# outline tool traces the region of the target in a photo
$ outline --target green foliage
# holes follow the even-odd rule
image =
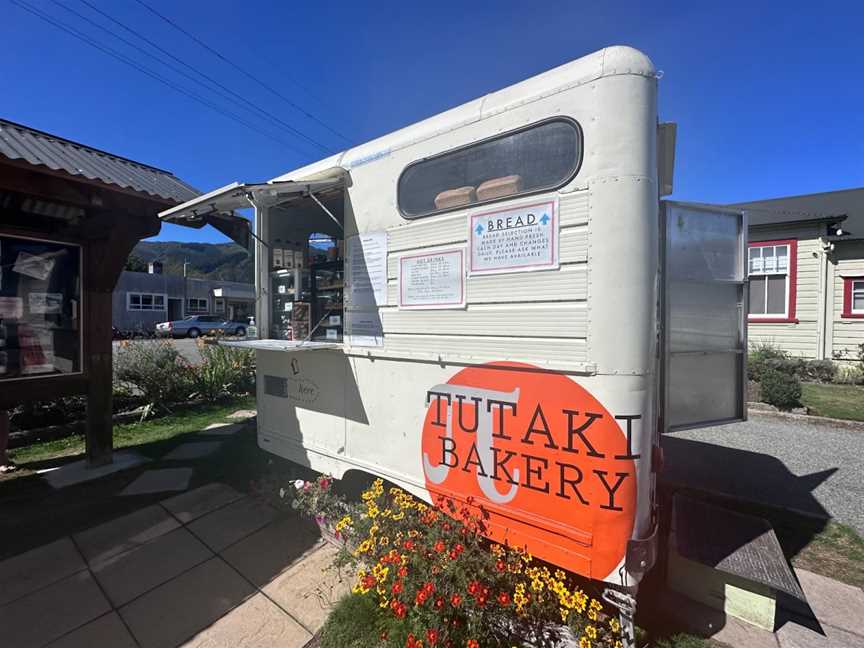
[[[864,384],[864,370],[855,365],[843,364],[838,364],[834,382],[841,385],[860,385]]]
[[[680,633],[657,641],[655,643],[656,648],[713,648],[720,645],[711,640],[702,638],[692,635]]]
[[[141,396],[146,408],[145,415],[154,408],[168,410],[168,404],[187,401],[195,389],[195,371],[169,341],[149,342],[133,342],[123,341],[114,361],[114,379],[119,387],[128,389]]]
[[[761,374],[760,382],[762,397],[764,401],[781,409],[790,409],[799,405],[801,396],[801,382],[796,376],[772,369],[765,369]]]
[[[133,251],[129,256],[123,270],[135,272],[148,272],[148,267],[147,262],[138,254]]]
[[[793,358],[785,351],[769,342],[757,342],[752,345],[748,358],[748,378],[761,383],[763,374],[767,371],[777,371],[797,378],[802,381],[810,382],[829,383],[833,382],[837,374],[837,366],[832,360],[807,360],[800,358]]]
[[[229,347],[218,344],[208,344],[200,340],[198,346],[203,362],[193,369],[196,394],[208,400],[214,400],[227,395],[241,395],[253,391],[255,383],[255,354],[252,350]]]
[[[254,276],[254,259],[246,250],[232,243],[220,244],[149,241],[144,241],[135,246],[133,253],[142,259],[146,267],[146,262],[158,259],[163,262],[163,273],[170,275],[183,275],[183,263],[188,261],[187,276],[219,280],[252,283]]]
[[[342,598],[332,611],[322,629],[320,636],[320,648],[367,648],[378,644],[380,636],[378,607],[370,597],[356,594],[351,594]]]

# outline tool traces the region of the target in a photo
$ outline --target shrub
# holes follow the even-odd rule
[[[764,401],[781,409],[790,409],[800,404],[801,390],[800,380],[795,376],[771,369],[767,369],[763,373],[760,381],[762,397]]]
[[[114,361],[114,377],[119,387],[130,389],[140,396],[145,405],[145,416],[153,407],[168,410],[169,404],[187,400],[194,391],[194,373],[189,364],[170,342],[133,342],[123,341]]]
[[[198,345],[202,358],[202,364],[193,370],[196,392],[202,397],[211,401],[226,395],[240,395],[248,393],[254,389],[255,381],[255,356],[253,350],[234,348],[216,344],[209,344],[199,341]]]
[[[798,375],[802,380],[811,382],[828,383],[834,382],[837,370],[837,367],[833,361],[825,359],[826,360],[811,360],[803,363],[802,371],[803,375]]]
[[[843,364],[837,365],[834,382],[839,384],[860,385],[864,384],[864,371],[859,367],[855,365]]]
[[[750,344],[750,351],[748,355],[748,379],[760,382],[764,371],[770,369],[788,372],[790,368],[786,363],[793,362],[787,352],[770,342],[757,341]]]
[[[611,648],[621,637],[617,615],[606,616],[602,603],[585,593],[571,574],[538,563],[523,549],[491,543],[484,538],[486,511],[469,496],[462,507],[450,499],[439,497],[434,507],[426,505],[399,488],[386,489],[379,478],[361,495],[362,503],[351,504],[332,494],[332,479],[323,476],[314,482],[295,481],[293,506],[318,519],[319,524],[329,522],[343,542],[334,566],[356,568],[358,577],[352,591],[355,596],[369,597],[373,605],[346,604],[345,614],[374,610],[367,623],[378,632],[378,646],[392,648],[411,646],[522,646],[526,637],[537,647],[556,646],[567,628],[582,645]]]

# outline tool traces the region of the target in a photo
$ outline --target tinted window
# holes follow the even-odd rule
[[[568,182],[577,172],[581,160],[582,148],[581,133],[575,121],[555,119],[497,137],[409,165],[400,177],[398,191],[399,207],[405,217],[412,218],[444,210],[483,203],[526,193],[556,188]]]

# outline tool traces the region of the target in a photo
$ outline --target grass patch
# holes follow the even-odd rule
[[[340,599],[328,617],[321,631],[319,640],[321,648],[364,648],[380,645],[380,632],[378,628],[378,609],[371,597],[354,594],[350,594]]]
[[[142,445],[169,439],[182,434],[199,431],[208,425],[218,422],[227,422],[227,416],[239,409],[255,409],[254,395],[220,402],[196,405],[185,408],[167,416],[138,423],[119,424],[114,426],[114,447],[121,448]],[[82,454],[85,449],[84,437],[79,435],[30,445],[12,450],[9,453],[13,461],[25,468],[27,464],[56,458]]]
[[[852,385],[820,384],[814,383],[803,383],[801,400],[803,405],[809,408],[813,414],[821,416],[860,421],[864,421],[864,387]]]
[[[822,529],[810,541],[792,560],[794,565],[815,573],[827,576],[854,586],[864,588],[864,540],[853,528],[831,521]]]

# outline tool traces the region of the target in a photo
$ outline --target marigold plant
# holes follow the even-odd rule
[[[488,646],[554,646],[568,630],[581,648],[618,648],[622,645],[618,619],[605,613],[603,605],[580,588],[574,576],[538,561],[522,548],[490,543],[485,537],[484,509],[469,497],[464,503],[440,496],[432,507],[397,487],[386,489],[382,480],[378,479],[362,494],[360,503],[349,503],[333,493],[331,478],[323,477],[314,482],[296,482],[294,489],[296,507],[322,522],[329,519],[334,535],[342,541],[337,567],[352,566],[356,574],[352,595],[372,598],[379,613],[373,621],[382,647],[428,648],[433,647],[484,648]]]

